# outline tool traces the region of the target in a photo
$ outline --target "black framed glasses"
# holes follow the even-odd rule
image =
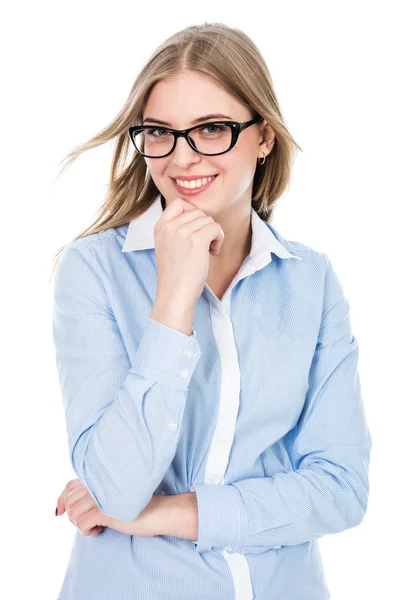
[[[211,156],[223,154],[231,150],[235,145],[241,132],[248,127],[260,121],[264,117],[259,116],[247,122],[223,121],[208,122],[183,130],[178,130],[152,125],[140,125],[130,127],[128,131],[135,148],[142,155],[149,158],[160,158],[168,156],[174,151],[178,137],[183,136],[193,150],[202,155]]]

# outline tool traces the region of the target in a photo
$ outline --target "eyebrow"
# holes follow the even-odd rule
[[[203,122],[208,120],[218,118],[216,119],[225,118],[231,120],[232,120],[232,118],[226,115],[219,113],[214,113],[216,114],[211,114],[205,115],[194,120],[191,124],[195,124]],[[146,121],[151,121],[151,122],[170,127],[173,127],[170,123],[157,119],[149,117],[147,117],[147,118],[143,120],[143,124]]]

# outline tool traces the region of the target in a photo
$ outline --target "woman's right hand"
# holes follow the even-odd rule
[[[158,285],[157,292],[158,296],[178,298],[183,305],[194,306],[201,294],[208,276],[209,264],[209,254],[218,255],[224,239],[224,233],[221,227],[212,217],[190,203],[179,197],[168,204],[154,228],[155,251],[158,275]]]

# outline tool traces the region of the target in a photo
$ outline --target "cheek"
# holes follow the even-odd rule
[[[164,174],[165,168],[162,164],[157,164],[156,162],[150,160],[146,160],[146,164],[148,173],[153,180],[156,185],[160,184],[161,185],[165,185],[164,179],[167,179],[167,176]]]
[[[254,175],[255,169],[255,164],[253,164],[248,153],[242,152],[243,153],[238,153],[230,163],[230,164],[226,166],[225,173],[228,180],[237,184],[245,183],[252,179]]]

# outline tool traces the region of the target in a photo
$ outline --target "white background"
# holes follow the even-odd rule
[[[340,278],[351,307],[352,329],[360,344],[359,368],[366,413],[374,444],[371,458],[369,507],[364,521],[356,528],[320,539],[326,578],[334,600],[353,600],[400,597],[398,570],[398,445],[396,439],[399,411],[399,261],[398,257],[399,153],[399,55],[397,2],[321,2],[317,1],[240,3],[227,2],[175,3],[93,2],[17,2],[1,12],[1,117],[2,174],[1,217],[2,394],[1,447],[2,467],[1,522],[2,569],[0,596],[7,600],[27,598],[57,600],[76,530],[66,516],[54,517],[56,501],[68,480],[76,477],[70,464],[51,333],[51,287],[48,282],[56,251],[90,224],[105,195],[112,147],[104,147],[85,153],[56,185],[51,187],[63,157],[77,144],[87,140],[111,121],[123,105],[135,77],[151,53],[167,37],[186,26],[216,20],[241,29],[252,38],[266,59],[287,125],[304,152],[297,155],[291,185],[275,213],[273,224],[288,240],[296,240],[328,254]]]

